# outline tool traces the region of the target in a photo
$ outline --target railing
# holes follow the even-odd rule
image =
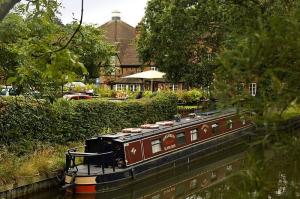
[[[82,148],[85,146],[80,146],[82,147],[77,147],[69,149],[66,154],[66,166],[65,171],[67,172],[71,169],[75,168],[76,170],[75,174],[76,173],[78,172],[78,168],[76,164],[76,158],[80,157],[84,157],[85,162],[88,168],[88,175],[92,174],[91,173],[91,169],[90,158],[96,157],[100,157],[100,161],[99,164],[100,164],[102,169],[102,173],[105,174],[105,166],[103,161],[102,160],[103,157],[109,155],[111,155],[110,159],[112,160],[112,168],[114,173],[115,171],[115,163],[112,153],[113,155],[113,151],[102,153],[92,153],[78,152],[76,151],[80,148]]]

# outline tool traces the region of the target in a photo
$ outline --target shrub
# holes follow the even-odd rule
[[[205,97],[205,93],[202,90],[198,89],[191,89],[193,90],[185,91],[178,91],[176,92],[178,99],[178,100],[180,103],[189,104],[194,104],[198,102],[202,96]]]
[[[113,96],[114,91],[110,89],[99,87],[98,87],[94,89],[95,93],[96,94],[97,94],[101,97],[105,98],[109,98]]]
[[[27,100],[23,98],[14,97],[10,98],[0,98],[0,129],[1,135],[0,140],[0,144],[9,147],[9,149],[22,154],[26,153],[35,149],[35,142],[39,141],[47,143],[64,143],[70,141],[82,140],[88,137],[105,133],[111,131],[118,131],[125,127],[132,127],[137,126],[146,122],[154,122],[160,120],[170,119],[176,112],[176,96],[169,94],[161,94],[154,97],[141,100],[130,100],[122,102],[113,102],[95,99],[91,100],[71,101],[59,100],[53,104],[48,104],[43,101],[31,100]]]

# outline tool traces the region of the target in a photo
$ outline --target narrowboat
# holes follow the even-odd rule
[[[197,114],[191,114],[186,118],[178,119],[175,121],[163,121],[152,124],[145,124],[137,128],[127,128],[114,134],[103,135],[86,140],[83,153],[77,148],[69,149],[66,155],[65,184],[63,188],[74,193],[92,193],[105,192],[119,189],[136,181],[138,181],[183,164],[188,164],[195,159],[208,154],[231,147],[237,143],[248,142],[254,129],[248,112],[238,112],[234,109],[205,112]],[[77,159],[80,159],[79,164]]]

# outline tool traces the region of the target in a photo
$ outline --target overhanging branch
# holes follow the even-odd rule
[[[58,52],[64,49],[70,44],[72,40],[80,29],[82,24],[83,18],[83,14],[84,0],[81,0],[81,15],[80,19],[79,24],[74,32],[70,38],[65,45],[58,49],[50,52],[48,53],[53,53]]]
[[[84,0],[81,0],[81,14],[79,24],[76,29],[72,35],[66,43],[65,45],[58,49],[44,53],[38,55],[34,54],[31,56],[36,57],[40,57],[46,55],[44,54],[49,54],[58,52],[63,50],[68,47],[68,46],[71,42],[77,33],[80,32],[81,25],[82,25],[83,18],[83,14],[84,8],[83,10],[84,4]]]

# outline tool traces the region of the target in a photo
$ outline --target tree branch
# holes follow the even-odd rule
[[[84,0],[81,0],[81,15],[80,19],[79,24],[76,29],[72,35],[66,43],[65,45],[58,49],[44,53],[37,55],[34,54],[31,56],[36,57],[40,57],[46,55],[44,54],[49,54],[58,52],[63,50],[68,47],[68,46],[71,42],[75,36],[80,30],[82,24],[83,18],[83,14]]]
[[[80,19],[79,24],[74,32],[70,38],[65,45],[58,49],[51,52],[49,53],[53,53],[58,52],[66,48],[71,42],[77,33],[80,29],[82,24],[83,18],[83,14],[84,0],[81,0],[81,15]]]
[[[22,0],[6,0],[2,3],[0,3],[0,23],[5,17],[14,6]]]

